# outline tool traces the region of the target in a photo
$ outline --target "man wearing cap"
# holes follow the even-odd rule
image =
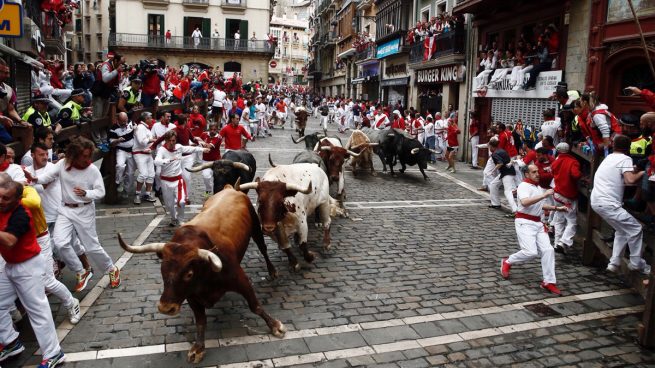
[[[74,89],[71,93],[71,97],[60,109],[57,116],[57,124],[60,124],[62,128],[64,128],[75,125],[80,124],[82,117],[83,104],[85,97],[85,93],[83,89]]]
[[[46,96],[39,95],[32,98],[32,104],[25,113],[22,118],[33,126],[33,130],[41,126],[48,128],[51,128],[51,118],[48,112],[49,99]],[[61,131],[61,125],[57,124],[54,128],[55,132]]]
[[[138,105],[140,100],[139,98],[142,82],[139,77],[134,77],[131,81],[129,86],[124,89],[121,94],[117,107],[117,111],[128,113],[132,111],[134,107]]]
[[[577,209],[578,181],[582,175],[580,169],[580,165],[577,159],[569,153],[570,149],[568,143],[562,142],[557,145],[556,149],[558,153],[557,159],[553,162],[551,166],[554,182],[554,193],[553,198],[557,205],[565,205],[568,210],[555,212],[552,224],[555,228],[555,235],[554,239],[555,247],[555,251],[559,253],[564,253],[572,247],[577,224]]]

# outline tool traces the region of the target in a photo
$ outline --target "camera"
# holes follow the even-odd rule
[[[4,88],[0,87],[0,99],[4,99],[8,94],[8,93]]]

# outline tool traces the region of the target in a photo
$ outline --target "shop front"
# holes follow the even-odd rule
[[[460,84],[464,82],[465,78],[466,69],[463,64],[449,64],[445,65],[415,70],[413,76],[413,85],[416,90],[412,95],[416,96],[416,100],[410,102],[414,105],[424,114],[428,112],[432,114],[436,112],[444,110],[451,104],[459,111],[459,100]]]
[[[383,77],[380,83],[381,91],[381,99],[383,103],[396,104],[398,101],[403,106],[407,107],[408,99],[409,76],[407,66],[408,59],[407,54],[401,54],[401,55],[385,58],[381,64],[383,68]]]
[[[379,99],[379,90],[380,86],[379,75],[379,62],[376,60],[372,60],[365,62],[358,65],[358,72],[357,77],[352,80],[356,92],[354,97],[366,101],[374,101]]]

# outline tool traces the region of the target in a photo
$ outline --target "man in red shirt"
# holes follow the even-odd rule
[[[552,171],[555,185],[553,198],[557,205],[565,205],[568,210],[554,213],[553,225],[555,228],[555,235],[554,239],[555,247],[555,251],[559,253],[564,253],[572,247],[577,225],[577,208],[578,182],[582,175],[580,169],[580,165],[577,159],[569,153],[569,145],[564,142],[557,144],[556,150],[559,152],[557,158],[552,164]]]
[[[520,168],[517,162],[519,158],[518,154],[511,131],[507,130],[505,124],[499,122],[498,126],[499,134],[498,132],[499,143],[499,147],[505,150],[509,155],[511,159],[514,163],[514,167],[516,172],[515,178],[515,182],[517,187],[523,180],[523,176],[520,170]]]
[[[456,120],[448,118],[447,139],[447,147],[446,158],[449,165],[447,170],[453,173],[456,173],[455,164],[455,156],[457,153],[459,144],[458,140],[458,136],[461,132],[458,127]]]
[[[220,147],[222,142],[222,138],[218,133],[218,123],[211,123],[209,126],[209,132],[202,132],[201,138],[207,148],[209,148],[209,152],[203,153],[202,158],[203,163],[214,162],[212,161],[220,160],[221,156],[220,151]],[[202,171],[202,174],[205,187],[205,196],[207,197],[213,194],[213,168],[207,168]]]
[[[549,150],[543,147],[540,147],[535,150],[531,150],[524,156],[523,161],[524,165],[534,164],[539,170],[539,186],[544,189],[550,189],[553,177],[551,165],[555,161],[554,157],[550,154]]]
[[[244,145],[241,139],[242,136],[249,140],[253,140],[252,136],[249,133],[242,125],[239,125],[239,117],[234,114],[229,114],[229,124],[222,128],[219,134],[225,142],[225,151],[232,150],[237,150],[241,149]]]
[[[193,137],[200,137],[205,131],[207,125],[205,117],[199,112],[199,107],[196,105],[194,105],[191,114],[189,114],[188,122],[188,126],[192,133]]]
[[[165,79],[160,73],[158,69],[152,67],[155,63],[153,65],[149,65],[145,71],[144,71],[142,88],[141,91],[141,102],[144,108],[148,108],[154,106],[157,102],[156,98],[158,97],[161,91],[161,81]]]
[[[51,310],[45,291],[43,280],[43,276],[46,272],[46,265],[36,238],[36,232],[32,218],[29,212],[20,202],[22,195],[23,187],[20,183],[12,181],[7,174],[2,174],[0,186],[0,232],[0,254],[6,262],[0,270],[0,342],[1,348],[0,353],[3,359],[20,354],[25,348],[18,339],[19,334],[12,325],[12,321],[9,315],[9,310],[18,296],[27,312],[37,340],[43,354],[42,366],[54,367],[66,360],[58,341]]]
[[[392,129],[399,129],[403,131],[405,131],[406,127],[405,120],[403,119],[399,110],[395,110],[394,109],[393,114],[394,119],[392,123]]]

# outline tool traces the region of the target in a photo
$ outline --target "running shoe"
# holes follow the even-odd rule
[[[642,267],[641,268],[633,266],[631,262],[630,264],[629,262],[628,267],[631,271],[637,271],[645,275],[649,275],[651,272],[651,266],[646,264]]]
[[[69,318],[70,323],[74,325],[78,323],[81,319],[81,315],[80,306],[79,300],[77,298],[73,298],[73,304],[66,310],[68,310]]]
[[[510,275],[510,271],[511,265],[508,261],[508,258],[503,258],[501,261],[501,269],[500,267],[501,276],[505,279],[509,279]]]
[[[156,199],[152,194],[148,194],[144,196],[143,199],[148,202],[155,202],[156,200]]]
[[[79,292],[84,290],[86,287],[88,283],[93,276],[93,272],[89,270],[85,270],[85,272],[80,274],[76,274],[77,282],[75,289],[75,292]]]
[[[114,265],[114,269],[107,274],[109,274],[110,282],[110,288],[115,288],[119,287],[121,283],[120,274],[120,270],[115,266]]]
[[[62,350],[55,356],[51,358],[45,359],[44,359],[38,367],[39,368],[53,368],[62,364],[65,362],[66,358]]]
[[[15,340],[12,344],[5,346],[0,345],[0,362],[4,361],[10,357],[15,356],[21,353],[25,350],[25,348],[22,343],[18,340]]]
[[[547,283],[542,281],[540,285],[541,288],[546,290],[549,291],[549,292],[559,296],[561,295],[561,291],[557,288],[556,284],[551,283]]]
[[[133,203],[137,205],[141,204],[141,200],[140,195],[136,195],[134,199]]]

